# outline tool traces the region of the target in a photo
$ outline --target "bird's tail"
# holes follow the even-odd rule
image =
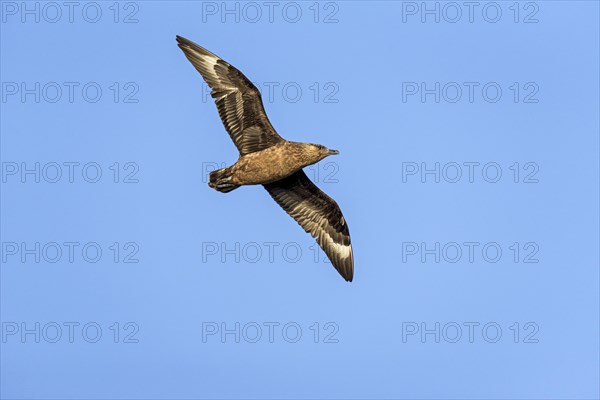
[[[218,191],[225,193],[229,192],[239,187],[239,185],[236,185],[231,182],[232,177],[231,168],[228,167],[214,171],[209,174],[209,181],[208,185]]]

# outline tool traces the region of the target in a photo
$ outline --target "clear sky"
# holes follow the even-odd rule
[[[599,261],[598,257],[599,7],[595,1],[485,2],[221,2],[167,1],[50,3],[1,1],[1,16],[1,334],[1,398],[424,398],[599,398]],[[177,34],[195,41],[236,66],[262,90],[267,114],[285,139],[321,143],[342,153],[306,170],[310,178],[338,202],[350,227],[355,255],[355,282],[345,283],[302,229],[259,187],[245,187],[223,195],[206,186],[208,171],[236,161],[237,153],[223,127],[203,81],[175,44]]]

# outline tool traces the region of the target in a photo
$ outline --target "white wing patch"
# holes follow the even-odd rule
[[[352,249],[351,245],[343,245],[345,244],[336,243],[326,231],[322,231],[325,235],[324,237],[327,242],[326,246],[330,247],[335,253],[339,254],[341,258],[346,258],[350,257],[352,253]]]

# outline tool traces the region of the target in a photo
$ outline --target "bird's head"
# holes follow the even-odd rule
[[[316,162],[320,161],[326,157],[331,155],[335,155],[339,154],[339,151],[330,149],[325,146],[318,144],[308,144],[305,149],[306,152],[310,158]]]

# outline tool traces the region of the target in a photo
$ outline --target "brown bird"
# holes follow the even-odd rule
[[[254,84],[233,66],[190,40],[177,36],[178,45],[209,86],[223,124],[240,153],[238,161],[232,166],[211,172],[209,176],[209,186],[221,192],[228,192],[244,185],[262,184],[275,201],[307,232],[313,236],[344,280],[352,281],[354,269],[352,246],[348,226],[337,203],[313,184],[302,169],[338,152],[322,145],[287,141],[279,136],[271,124],[265,112],[260,93]]]

